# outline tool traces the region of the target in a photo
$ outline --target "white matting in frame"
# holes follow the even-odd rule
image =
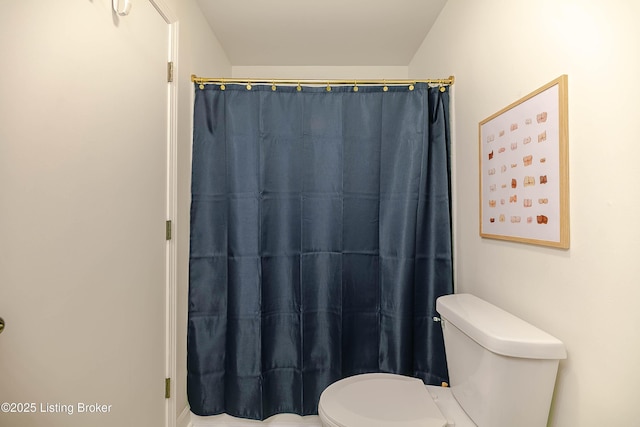
[[[514,241],[561,248],[569,248],[569,205],[567,76],[563,75],[484,120],[479,123],[480,187],[480,233],[482,237]]]

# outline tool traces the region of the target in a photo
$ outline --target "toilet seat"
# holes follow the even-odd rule
[[[333,427],[446,427],[448,422],[443,416],[431,397],[422,381],[415,378],[392,374],[375,373],[357,375],[335,382],[324,390],[320,398],[318,410],[321,419],[327,424]]]

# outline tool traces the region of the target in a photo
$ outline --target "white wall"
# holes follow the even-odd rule
[[[561,362],[549,426],[570,426],[637,425],[640,414],[637,398],[640,381],[640,338],[637,331],[640,319],[640,264],[638,260],[640,236],[640,200],[636,186],[640,180],[638,130],[638,100],[640,96],[640,27],[636,24],[640,13],[640,3],[626,0],[589,1],[543,0],[538,2],[486,0],[473,1],[449,0],[409,67],[410,77],[456,75],[454,93],[455,238],[457,291],[474,293],[524,318],[561,339],[568,348],[568,360]],[[479,238],[478,227],[478,122],[562,74],[569,75],[569,118],[571,249],[561,250]]]
[[[191,184],[191,152],[192,140],[194,87],[190,80],[192,74],[205,77],[216,76],[227,76],[231,74],[231,66],[215,35],[204,18],[196,0],[174,0],[177,14],[179,18],[179,59],[177,80],[179,100],[178,113],[178,139],[177,156],[178,192],[177,196],[178,210],[175,225],[177,244],[177,277],[178,285],[177,308],[177,374],[175,379],[177,414],[181,414],[187,406],[186,383],[187,372],[186,365],[188,297],[188,273]]]
[[[0,18],[0,49],[4,73],[0,83],[0,310],[8,325],[0,337],[0,402],[33,403],[32,409],[13,413],[0,410],[0,425],[28,427],[107,427],[121,425],[148,427],[163,425],[165,401],[162,393],[164,376],[165,248],[164,232],[166,188],[167,25],[149,2],[136,2],[128,16],[119,17],[112,12],[110,0],[46,2],[28,0],[2,3]],[[79,402],[103,404],[106,412],[91,414],[81,411]]]
[[[239,78],[245,78],[304,79],[387,79],[404,79],[408,77],[408,66],[345,66],[232,66],[232,77]]]
[[[25,218],[28,212],[19,211],[19,207],[7,208],[12,193],[6,183],[11,182],[38,207],[31,211],[39,227],[30,226],[34,235],[46,235],[55,247],[59,258],[70,259],[74,251],[66,228],[77,228],[75,211],[64,209],[66,205],[55,198],[59,192],[69,193],[69,183],[88,186],[101,179],[103,172],[112,169],[122,176],[122,172],[94,145],[84,153],[74,146],[92,141],[81,135],[75,140],[66,135],[74,129],[88,129],[107,139],[101,126],[122,131],[122,100],[131,95],[117,97],[117,90],[111,90],[111,95],[96,99],[91,89],[94,85],[108,88],[118,76],[111,69],[136,69],[140,66],[122,52],[112,54],[116,60],[107,57],[105,52],[118,49],[119,38],[125,38],[140,61],[144,61],[148,55],[139,33],[145,34],[145,29],[130,23],[142,7],[151,8],[147,0],[133,3],[131,16],[119,18],[112,16],[110,0],[87,0],[63,6],[44,6],[33,0],[12,3],[2,16],[0,44],[9,55],[4,57],[8,72],[0,89],[1,132],[0,145],[0,175],[5,183],[1,190],[2,222],[7,229],[13,229],[21,245],[12,244],[6,232],[0,245],[0,277],[8,277],[21,269],[15,258],[28,262],[33,273],[52,276],[50,280],[34,281],[24,274],[19,274],[19,280],[0,281],[0,292],[10,284],[16,286],[29,281],[39,284],[30,293],[39,296],[36,301],[61,314],[54,318],[41,310],[39,316],[48,316],[53,324],[38,323],[41,333],[50,338],[41,342],[45,349],[41,356],[53,362],[52,354],[66,353],[81,354],[83,347],[74,347],[81,334],[68,332],[67,326],[92,328],[81,341],[97,340],[130,360],[134,345],[124,353],[110,342],[121,338],[121,331],[114,327],[113,318],[133,331],[135,326],[143,321],[151,324],[149,313],[154,310],[164,311],[164,305],[151,303],[148,298],[140,302],[132,297],[128,304],[136,307],[134,322],[122,314],[124,299],[133,292],[124,289],[115,313],[90,279],[82,284],[82,292],[69,290],[78,287],[62,275],[58,277],[42,267],[41,261],[33,262],[28,257],[19,258],[24,245],[32,257],[36,256],[25,236],[11,219],[13,214]],[[178,250],[177,341],[177,374],[174,380],[177,411],[178,416],[187,406],[186,383],[186,355],[191,148],[193,90],[190,75],[231,75],[231,67],[227,57],[204,18],[195,0],[158,0],[166,5],[178,19],[178,68],[175,76],[178,98],[178,172],[178,212],[174,222],[174,234]],[[40,368],[62,379],[50,387],[43,377],[39,382],[31,381],[23,397],[33,399],[42,395],[51,401],[62,399],[68,390],[86,399],[93,398],[91,394],[77,385],[66,369],[69,364],[95,388],[107,395],[106,403],[118,403],[95,377],[90,379],[85,368],[76,359],[67,357],[60,365]],[[79,206],[104,211],[105,219],[95,223],[91,230],[104,230],[107,238],[92,240],[92,233],[79,234],[81,252],[86,258],[94,246],[108,254],[124,253],[122,240],[115,233],[119,228],[113,214],[84,194],[75,202]],[[60,178],[26,156],[24,166],[17,162],[19,152],[30,148],[38,152],[42,162],[54,165],[62,159],[75,166],[82,165],[83,157],[89,156],[96,164],[89,163],[82,179],[69,167],[54,169]],[[93,309],[87,304],[81,309],[64,309],[59,300],[68,300],[67,293],[75,296],[73,301],[95,301],[108,315],[95,310],[91,314],[102,322],[106,334],[96,334],[92,325],[80,314]],[[17,327],[18,320],[4,309],[5,304],[20,304],[5,297],[4,303],[0,298],[0,313],[10,326],[0,339],[0,346]],[[141,407],[142,393],[126,394],[137,389],[118,388],[118,398],[131,406]],[[46,120],[46,125],[37,126],[47,137],[38,137],[34,130],[34,118],[29,115],[34,104],[47,113],[39,120]],[[107,142],[111,156],[118,159],[128,152],[117,147],[136,147],[127,139],[119,138],[120,145]],[[100,369],[126,372],[135,368],[111,359]],[[104,259],[105,270],[122,275],[123,265]],[[162,296],[164,270],[156,270],[161,279],[147,282]],[[149,168],[143,164],[130,180],[131,184],[140,182]],[[136,415],[150,423],[163,414],[146,414],[142,411]],[[137,113],[144,112],[134,101],[144,102],[134,97],[125,104]],[[115,189],[113,205],[122,204],[124,189]],[[50,257],[43,258],[62,271],[67,266]],[[147,103],[147,107],[165,112],[164,103]],[[153,321],[153,326],[163,340],[162,322]],[[162,226],[153,225],[154,234],[162,240]],[[147,133],[144,139],[162,143],[163,139]],[[38,310],[39,305],[30,303],[19,310]],[[83,356],[82,363],[97,364],[98,360]],[[94,111],[83,106],[92,103],[101,107]],[[4,349],[18,358],[23,357],[14,349]],[[69,109],[69,99],[73,100],[79,111]],[[158,69],[163,80],[165,67],[163,61]],[[102,376],[115,383],[116,377],[108,373]],[[158,376],[158,390],[162,390],[162,371]],[[0,397],[8,386],[0,381]],[[143,121],[133,117],[139,124],[151,121],[148,114]],[[49,250],[38,240],[39,252]],[[162,136],[165,130],[162,123],[156,129]],[[25,336],[35,347],[40,341]],[[89,272],[97,271],[96,266],[86,265]],[[112,33],[115,40],[107,39],[104,32]],[[147,198],[140,196],[136,203],[145,203]],[[50,340],[55,342],[51,350],[46,347]],[[39,186],[33,183],[46,174]],[[160,210],[161,222],[164,223],[164,212]],[[134,373],[126,379],[137,380]],[[4,262],[13,264],[11,268],[5,267]],[[109,358],[106,351],[100,360]],[[48,387],[56,391],[45,394]],[[61,423],[70,422],[58,417]],[[163,362],[157,362],[163,371]]]

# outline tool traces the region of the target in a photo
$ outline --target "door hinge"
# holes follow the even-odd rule
[[[174,69],[173,62],[171,61],[167,63],[167,82],[173,82],[173,75]]]
[[[166,223],[166,227],[165,231],[166,239],[167,241],[172,239],[172,222],[171,220],[167,220]]]
[[[167,399],[171,397],[171,379],[169,378],[165,378],[165,398],[167,398]]]

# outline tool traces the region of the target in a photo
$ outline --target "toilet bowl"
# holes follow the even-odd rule
[[[326,388],[320,396],[318,414],[324,427],[546,427],[559,361],[567,356],[562,342],[518,318],[470,294],[457,294],[438,298],[436,307],[441,316],[451,388],[427,386],[419,379],[399,375],[383,373],[360,374],[337,381]]]
[[[321,395],[318,408],[319,415],[324,427],[446,427],[449,423],[438,407],[422,381],[418,379],[399,375],[382,373],[372,373],[353,376],[339,381],[329,386]]]

